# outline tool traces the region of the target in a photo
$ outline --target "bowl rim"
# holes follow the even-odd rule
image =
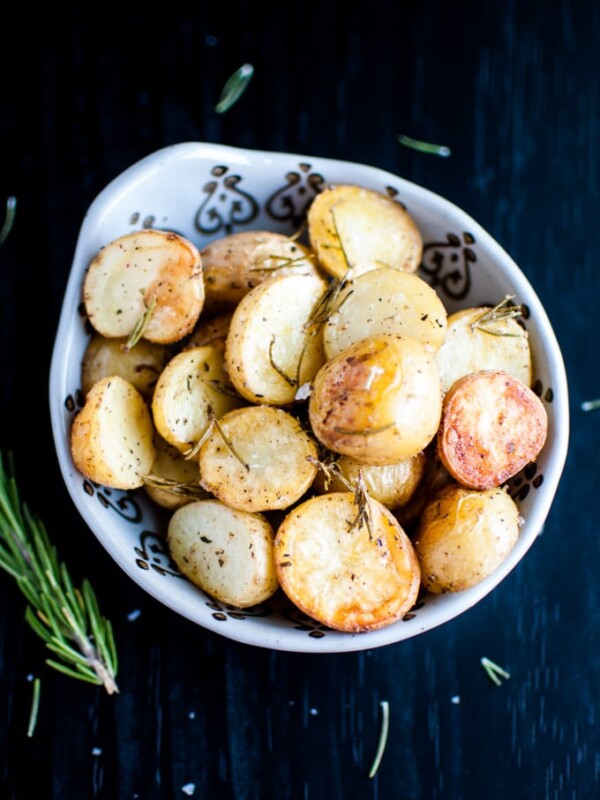
[[[291,652],[321,653],[366,650],[401,642],[452,621],[483,599],[517,566],[542,531],[555,497],[567,458],[570,430],[567,373],[561,349],[547,313],[529,279],[499,242],[468,213],[451,201],[431,190],[384,169],[355,161],[288,152],[253,149],[201,141],[186,141],[163,147],[141,158],[114,177],[96,196],[87,209],[80,227],[64,294],[52,351],[48,384],[52,435],[63,480],[78,512],[99,541],[126,574],[157,601],[204,629],[241,643]],[[82,478],[73,465],[66,435],[63,404],[66,370],[63,345],[73,324],[73,310],[79,307],[82,273],[74,268],[82,259],[88,229],[98,224],[122,198],[151,175],[180,160],[197,157],[212,162],[224,162],[232,165],[259,164],[270,167],[281,164],[309,162],[313,167],[327,174],[327,168],[345,168],[364,173],[387,184],[391,181],[427,207],[440,209],[448,215],[460,218],[495,260],[499,260],[517,294],[527,296],[529,305],[535,305],[536,325],[545,348],[552,358],[554,402],[558,422],[547,445],[544,481],[549,486],[536,503],[533,515],[536,529],[529,539],[520,541],[494,573],[476,586],[451,598],[457,609],[448,616],[433,619],[426,625],[405,625],[399,636],[397,624],[374,631],[356,634],[332,631],[320,639],[287,637],[289,630],[278,633],[269,627],[264,634],[256,625],[225,626],[213,620],[209,614],[207,620],[184,610],[170,598],[168,591],[160,592],[143,580],[144,572],[134,570],[119,549],[97,530],[91,513],[81,499],[76,480]]]

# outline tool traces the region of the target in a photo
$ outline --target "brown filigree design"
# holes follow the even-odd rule
[[[508,489],[510,496],[517,502],[523,502],[532,488],[537,489],[542,485],[544,478],[543,473],[538,472],[538,465],[532,461],[522,470],[508,482]]]
[[[239,175],[229,175],[229,166],[216,166],[210,171],[214,179],[204,185],[203,190],[207,196],[196,213],[194,220],[195,227],[203,235],[213,235],[217,233],[228,234],[232,233],[235,225],[241,225],[248,224],[258,215],[259,207],[255,199],[249,194],[237,187],[243,178]]]
[[[125,520],[132,523],[139,523],[142,518],[142,512],[135,498],[128,494],[123,494],[116,498],[111,497],[113,493],[111,489],[96,484],[86,479],[83,483],[83,491],[91,497],[96,496],[101,505],[105,508],[111,508]]]
[[[325,182],[323,176],[318,173],[311,172],[311,165],[306,163],[300,163],[297,171],[288,172],[285,176],[286,184],[274,192],[268,199],[265,207],[266,211],[271,218],[278,221],[289,221],[296,229],[305,220],[308,208],[315,196],[324,188]]]
[[[288,621],[292,623],[295,630],[303,631],[313,638],[323,638],[331,629],[306,615],[296,607],[290,606],[281,610],[281,616]]]
[[[184,579],[184,577],[179,571],[170,556],[166,542],[164,538],[151,531],[143,531],[140,536],[139,545],[133,548],[138,557],[136,561],[137,566],[144,570],[151,569],[161,575],[168,575]]]
[[[452,299],[462,299],[466,297],[471,287],[471,276],[470,265],[477,261],[477,256],[471,245],[475,244],[475,239],[469,232],[463,232],[462,238],[453,233],[447,233],[447,242],[432,242],[424,245],[422,262],[420,268],[422,272],[432,287],[443,292]]]

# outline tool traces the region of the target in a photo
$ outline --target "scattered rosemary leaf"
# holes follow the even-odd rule
[[[401,133],[398,137],[399,143],[416,150],[426,153],[437,155],[443,157],[448,157],[452,154],[450,148],[446,146],[425,142],[408,136]]]
[[[0,245],[4,243],[10,232],[13,226],[16,210],[16,198],[13,195],[6,200],[6,216],[2,227],[0,230]]]
[[[596,409],[600,408],[600,398],[589,401],[585,401],[581,403],[581,409],[584,411],[596,410]]]
[[[500,678],[509,679],[511,675],[501,667],[487,658],[482,656],[480,662],[489,678],[498,686],[502,684]]]
[[[377,750],[374,760],[369,773],[369,778],[372,779],[376,774],[378,770],[386,747],[389,729],[389,705],[388,701],[381,701],[380,705],[382,712],[381,727]]]
[[[246,89],[254,73],[254,69],[252,64],[246,63],[233,73],[227,81],[224,86],[219,100],[215,107],[215,111],[220,114],[229,110],[240,97]]]
[[[39,678],[35,678],[33,682],[33,686],[32,703],[27,731],[27,735],[30,739],[33,736],[37,722],[39,707],[39,703],[41,683]]]
[[[136,323],[126,343],[121,346],[124,352],[127,352],[135,346],[143,335],[153,313],[157,300],[156,295],[153,295],[145,310]]]
[[[109,694],[116,693],[117,654],[110,622],[101,616],[93,590],[88,581],[83,582],[81,590],[75,589],[65,564],[59,561],[56,549],[51,543],[43,523],[31,513],[27,505],[21,502],[14,474],[12,459],[9,454],[9,471],[5,472],[4,457],[0,453],[0,567],[13,577],[28,602],[25,611],[25,619],[32,629],[59,660],[46,659],[46,663],[57,670],[80,680],[104,687]]]

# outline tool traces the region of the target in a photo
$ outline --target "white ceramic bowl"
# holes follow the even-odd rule
[[[59,463],[68,491],[87,525],[123,570],[151,595],[171,609],[207,629],[236,641],[274,649],[317,653],[355,651],[396,643],[445,623],[466,611],[498,585],[526,554],[543,528],[565,463],[569,436],[568,392],[562,355],[548,317],[529,281],[498,243],[461,209],[432,192],[376,167],[303,155],[244,150],[215,144],[189,142],[167,147],[144,158],[113,180],[91,204],[80,230],[55,341],[50,376],[51,421]],[[511,485],[525,521],[517,544],[504,563],[482,583],[464,592],[426,598],[406,619],[374,632],[351,634],[329,630],[294,609],[280,596],[261,607],[239,610],[216,602],[179,575],[164,546],[164,517],[142,492],[123,492],[92,484],[75,469],[70,456],[69,433],[72,420],[81,403],[80,365],[89,334],[80,310],[82,283],[87,264],[100,247],[121,234],[150,226],[178,231],[201,246],[230,232],[261,228],[290,233],[297,231],[305,209],[322,185],[329,183],[354,183],[386,192],[405,205],[420,227],[424,241],[423,276],[435,287],[449,310],[495,301],[510,293],[530,311],[527,320],[535,367],[535,390],[543,399],[549,418],[549,437],[536,465],[525,469]]]

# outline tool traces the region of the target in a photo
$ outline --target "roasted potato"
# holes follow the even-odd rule
[[[342,278],[350,269],[354,278],[365,271],[381,267],[388,267],[414,272],[419,268],[422,255],[422,241],[419,229],[408,212],[388,195],[371,189],[353,185],[336,185],[327,188],[317,195],[309,207],[307,216],[309,240],[312,248],[317,254],[318,262],[326,272],[337,278]]]
[[[103,486],[127,490],[142,487],[143,476],[149,472],[155,457],[154,428],[151,415],[146,400],[132,384],[119,376],[109,376],[100,380],[89,390],[84,405],[74,418],[70,434],[70,445],[73,461],[77,469],[90,480]]]
[[[147,229],[123,235],[105,245],[90,262],[84,278],[83,297],[86,312],[93,328],[106,337],[142,338],[162,344],[170,344],[181,340],[192,331],[203,308],[205,294],[200,252],[192,242],[173,232]]]
[[[309,420],[315,436],[329,450],[352,458],[361,463],[375,465],[392,464],[411,457],[425,448],[435,436],[440,422],[442,396],[439,375],[433,354],[426,346],[413,338],[379,334],[359,341],[325,363],[315,377],[309,401]]]
[[[475,489],[487,489],[502,485],[530,462],[536,459],[546,440],[548,420],[543,403],[529,387],[504,371],[484,370],[464,376],[454,382],[444,398],[441,421],[437,435],[439,457],[450,474],[462,485]]]
[[[194,502],[184,506],[173,513],[168,524],[167,541],[171,556],[183,575],[206,593],[220,602],[241,608],[249,607],[264,602],[274,594],[279,587],[273,556],[274,531],[264,516],[233,509],[214,498]]]
[[[333,492],[310,498],[289,512],[277,529],[275,540],[275,564],[280,585],[292,602],[309,616],[334,629],[356,633],[380,628],[402,618],[416,602],[420,584],[420,568],[412,544],[395,518],[381,503],[372,499],[368,501],[366,519],[357,505],[353,492]]]
[[[448,317],[446,337],[437,353],[436,358],[442,382],[442,389],[445,393],[455,381],[465,375],[485,369],[504,370],[530,387],[532,383],[532,359],[529,338],[526,329],[518,322],[518,308],[500,304],[496,307],[484,306],[465,309],[455,312]]]
[[[231,320],[231,316],[232,312],[224,312],[215,316],[204,320],[204,315],[201,316],[194,330],[184,345],[185,349],[204,345],[220,343],[224,344],[226,340]]]
[[[158,377],[166,365],[171,356],[167,346],[158,344],[141,339],[134,347],[129,349],[125,347],[127,340],[123,338],[108,338],[94,332],[90,338],[83,356],[81,376],[81,390],[85,396],[94,384],[102,378],[118,374],[136,387],[147,399],[151,398]]]
[[[266,230],[238,232],[216,239],[201,250],[206,297],[205,306],[207,312],[213,314],[233,309],[249,290],[273,275],[291,274],[320,275],[321,271],[310,248],[290,236]]]
[[[415,549],[421,565],[423,585],[426,590],[434,594],[462,591],[476,585],[489,576],[507,557],[517,542],[521,521],[517,506],[505,487],[498,487],[486,490],[472,490],[453,482],[442,488],[426,506],[421,518],[414,540]]]
[[[380,267],[361,274],[345,283],[336,300],[336,309],[329,316],[324,326],[323,340],[326,357],[331,358],[354,343],[369,336],[385,333],[412,337],[431,347],[433,351],[438,350],[446,338],[447,312],[437,293],[420,277],[412,273],[386,267]]]
[[[217,343],[182,350],[171,359],[159,377],[154,392],[151,406],[154,423],[159,434],[182,453],[187,454],[197,445],[206,431],[213,416],[219,417],[232,409],[243,405],[242,399],[236,396],[224,366],[224,346]],[[189,457],[197,461],[198,454]]]
[[[226,342],[225,362],[232,383],[240,394],[250,402],[281,406],[293,403],[299,388],[310,382],[325,360],[321,327],[311,325],[311,315],[315,306],[327,289],[326,281],[313,275],[291,275],[274,275],[252,289],[240,302],[233,313]]]
[[[232,507],[251,512],[259,512],[287,508],[300,499],[313,482],[317,468],[313,462],[317,457],[317,446],[295,417],[283,409],[262,405],[254,405],[233,410],[223,415],[199,450],[200,482],[203,488]]]
[[[149,473],[143,476],[144,489],[153,502],[160,506],[169,510],[174,510],[192,501],[209,497],[208,493],[199,486],[199,470],[197,460],[188,459],[176,448],[170,444],[157,433],[154,438],[156,454]]]

